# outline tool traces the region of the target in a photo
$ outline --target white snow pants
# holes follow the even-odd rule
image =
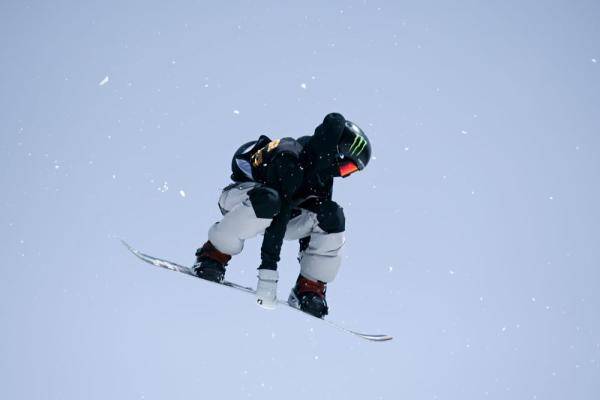
[[[224,189],[219,200],[219,205],[224,216],[222,220],[214,224],[209,230],[208,239],[221,252],[231,255],[239,254],[243,248],[245,240],[264,233],[265,229],[270,226],[272,219],[264,218],[257,218],[247,192],[261,184],[254,182],[243,182]],[[301,274],[309,279],[321,281],[326,283],[333,281],[337,274],[341,263],[340,251],[345,241],[344,232],[334,233],[328,233],[319,227],[316,213],[302,209],[301,214],[290,220],[288,224],[284,240],[297,240],[310,236],[309,245],[300,255]]]

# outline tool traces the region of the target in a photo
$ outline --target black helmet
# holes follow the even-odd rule
[[[340,142],[338,143],[339,163],[339,171],[341,176],[345,177],[359,170],[363,170],[369,163],[371,156],[372,149],[370,141],[361,128],[351,121],[346,120],[344,129],[341,136]]]

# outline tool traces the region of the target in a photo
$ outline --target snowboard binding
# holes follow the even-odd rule
[[[196,262],[194,265],[193,269],[195,273],[199,278],[219,283],[223,282],[226,270],[225,267],[231,258],[231,256],[223,253],[216,249],[210,241],[207,241],[203,246],[196,251]]]
[[[194,264],[194,271],[199,278],[215,282],[220,284],[224,279],[226,270],[224,266],[215,261],[211,260],[207,260],[202,262]]]
[[[293,307],[301,310],[318,318],[322,318],[329,313],[325,295],[326,291],[326,285],[324,282],[316,281],[312,281],[299,274],[295,287],[292,290],[288,299],[288,304]]]

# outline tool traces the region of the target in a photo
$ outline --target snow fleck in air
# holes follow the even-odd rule
[[[532,297],[531,300],[532,302],[536,302],[536,298],[534,297]]]
[[[112,174],[112,179],[116,179],[116,174]]]
[[[302,89],[306,89],[307,87],[306,83],[301,83],[300,86]]]
[[[389,272],[392,272],[393,270],[393,266],[389,266],[388,268]]]
[[[181,197],[185,198],[186,196],[186,194],[184,190],[180,190],[179,193]]]
[[[239,115],[240,114],[239,110],[235,109],[234,111],[233,109],[233,113],[236,115]]]
[[[555,198],[553,196],[549,196],[548,198],[549,200],[553,200]]]
[[[173,65],[177,64],[176,63],[176,60],[172,60],[171,63]]]
[[[54,167],[57,171],[60,167],[59,165],[55,165]]]
[[[318,354],[317,356],[316,354],[314,357],[315,360],[318,360],[319,358]]]
[[[453,270],[449,270],[449,274],[452,275],[456,274],[455,273],[455,271]]]
[[[407,146],[408,147],[404,147],[405,152],[406,151],[409,151],[409,147]]]
[[[99,86],[104,86],[105,84],[109,82],[109,78],[110,77],[106,76],[99,82]]]
[[[464,130],[461,130],[461,134],[465,135],[469,133],[468,132]]]
[[[480,302],[483,302],[484,301],[484,297],[482,296],[479,298]]]
[[[169,190],[168,183],[169,182],[164,182],[162,186],[157,188],[157,190],[163,193]]]
[[[507,328],[505,327],[507,326],[503,326],[501,329],[502,332],[505,332]]]
[[[591,61],[593,63],[597,63],[597,59],[596,58],[592,58]]]

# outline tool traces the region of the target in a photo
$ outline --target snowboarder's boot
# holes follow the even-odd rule
[[[288,304],[318,318],[322,318],[328,314],[328,308],[326,300],[326,283],[319,281],[313,281],[308,279],[301,275],[299,275],[296,284],[292,290],[288,299]]]
[[[208,240],[203,246],[196,251],[196,262],[194,266],[194,271],[199,278],[219,283],[223,281],[225,273],[225,267],[231,258],[231,256],[221,252],[215,248],[213,244]]]

